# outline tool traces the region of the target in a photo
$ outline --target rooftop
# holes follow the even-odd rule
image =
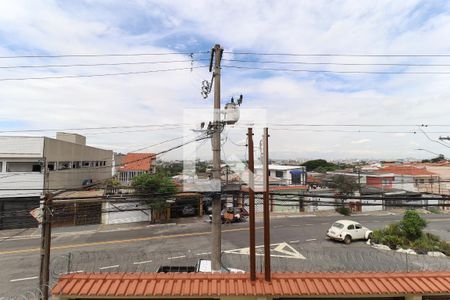
[[[398,165],[400,166],[389,165],[391,166],[384,167],[379,169],[378,172],[381,173],[392,173],[400,175],[407,175],[416,176],[425,175],[429,176],[432,175],[436,175],[435,173],[428,171],[424,168],[420,168],[412,166],[402,165],[403,166]]]
[[[52,296],[71,296],[79,298],[86,297],[121,297],[128,296],[141,297],[145,296],[156,297],[160,296],[179,297],[234,296],[308,296],[373,295],[394,295],[419,294],[450,295],[450,272],[413,272],[409,273],[272,273],[272,282],[266,282],[262,274],[258,274],[256,282],[249,281],[249,274],[224,273],[84,273],[62,275],[52,290]]]
[[[156,154],[152,153],[129,153],[123,158],[122,163],[123,165],[118,169],[121,171],[147,171],[151,170],[152,160],[156,159]]]

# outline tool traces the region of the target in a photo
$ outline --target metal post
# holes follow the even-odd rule
[[[249,178],[249,222],[250,244],[250,277],[252,281],[256,281],[256,241],[255,213],[255,203],[254,180],[254,154],[253,135],[252,128],[248,128],[248,152],[249,158],[248,162]]]
[[[220,94],[221,84],[220,75],[221,70],[220,66],[223,49],[217,43],[212,50],[215,57],[214,66],[214,116],[213,121],[214,129],[212,137],[213,165],[212,176],[213,174],[213,180],[219,181],[221,190],[221,174],[220,133],[221,129],[220,114]],[[221,197],[220,192],[213,195],[212,204],[212,248],[211,253],[212,271],[221,271]]]
[[[43,213],[42,229],[41,236],[41,248],[40,253],[41,259],[40,270],[39,283],[42,294],[42,300],[48,300],[49,288],[49,269],[50,259],[51,237],[51,231],[52,215],[51,211],[52,203],[52,193],[47,193],[44,198]]]
[[[269,166],[268,143],[268,128],[264,128],[263,143],[263,153],[264,157],[263,161],[264,185],[264,238],[264,265],[265,281],[271,281],[271,268],[270,245],[270,230],[269,193]]]

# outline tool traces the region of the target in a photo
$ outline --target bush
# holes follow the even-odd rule
[[[422,231],[426,226],[427,225],[426,221],[422,218],[420,216],[416,211],[412,210],[407,210],[402,220],[399,225],[401,230],[402,230],[408,240],[413,241],[414,241],[422,236]]]
[[[337,212],[341,214],[346,216],[350,216],[351,212],[351,210],[347,207],[339,207],[337,210]]]

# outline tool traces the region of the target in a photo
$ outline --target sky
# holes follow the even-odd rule
[[[270,134],[270,157],[284,159],[380,159],[429,158],[439,154],[450,155],[450,144],[435,142],[439,137],[450,135],[450,107],[449,74],[405,74],[413,72],[450,72],[450,57],[424,56],[366,56],[377,54],[450,54],[450,1],[181,1],[0,1],[0,135],[43,135],[54,137],[56,129],[77,132],[87,136],[88,144],[124,153],[131,151],[159,152],[179,144],[181,140],[159,143],[182,136],[186,129],[198,128],[203,119],[188,124],[184,118],[187,110],[213,108],[212,94],[205,100],[200,93],[203,80],[210,80],[208,51],[217,43],[224,48],[222,75],[222,106],[242,93],[244,100],[240,109],[257,112],[263,110]],[[245,157],[247,119],[228,127],[223,133],[224,154]],[[8,79],[120,73],[142,73],[113,76],[27,80],[3,80]],[[165,55],[72,57],[28,57],[35,55],[112,54],[161,54]],[[242,55],[249,52],[276,54],[355,54],[363,56],[328,56]],[[209,159],[211,150],[208,140],[198,144],[198,158]],[[227,66],[308,70],[315,72],[257,70],[231,68]],[[70,65],[74,64],[91,65],[74,67],[6,68],[13,66],[40,65]],[[161,159],[182,159],[182,149],[162,155]],[[157,125],[144,127],[87,130],[83,128],[136,126]],[[338,73],[349,71],[404,73],[396,74]],[[91,66],[93,64],[131,63],[146,62],[141,64]],[[53,129],[46,132],[16,132],[30,129]],[[366,64],[409,64],[408,66],[372,65]],[[260,132],[258,127],[254,142],[259,144]],[[411,64],[436,64],[440,66],[411,66]],[[345,126],[341,125],[378,125],[374,126]],[[322,126],[291,126],[294,124]],[[328,63],[364,65],[334,65]],[[159,72],[169,69],[185,70]]]

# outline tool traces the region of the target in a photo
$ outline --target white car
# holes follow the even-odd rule
[[[359,240],[363,239],[366,240],[371,239],[373,232],[367,228],[362,226],[357,222],[349,220],[338,220],[329,229],[326,234],[329,238],[335,240],[342,241],[346,244],[350,244],[354,240]]]

